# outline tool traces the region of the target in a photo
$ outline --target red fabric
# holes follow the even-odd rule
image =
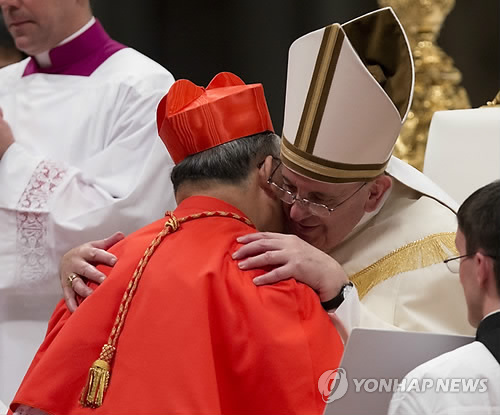
[[[206,89],[198,86],[189,81],[184,79],[176,81],[159,104],[157,112],[157,124],[159,133],[176,165],[188,156],[214,147],[232,140],[268,131],[274,131],[266,102],[262,85],[258,84],[245,85],[243,81],[232,73],[224,72],[215,76]]]
[[[237,248],[236,237],[252,231],[251,227],[231,218],[211,217],[186,222],[177,232],[167,236],[159,246],[146,267],[134,298],[120,338],[112,368],[110,384],[101,407],[96,409],[82,408],[78,402],[89,369],[98,356],[110,333],[122,295],[140,258],[149,244],[163,227],[165,220],[157,221],[130,236],[111,249],[119,259],[113,270],[101,267],[110,277],[70,316],[63,302],[58,305],[49,325],[47,337],[38,352],[11,406],[12,411],[20,404],[38,408],[50,414],[226,414],[322,414],[325,405],[317,388],[318,379],[325,370],[337,368],[343,349],[339,336],[320,304],[317,295],[308,287],[291,280],[270,286],[256,287],[251,280],[263,271],[240,271],[231,255]],[[193,197],[184,201],[174,213],[179,218],[196,212],[220,210],[242,214],[221,200],[204,197]]]

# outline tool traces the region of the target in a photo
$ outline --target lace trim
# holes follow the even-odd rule
[[[47,413],[38,409],[23,405],[20,405],[16,410],[13,415],[48,415]]]
[[[47,207],[47,202],[65,176],[67,169],[58,165],[54,162],[48,161],[42,161],[36,168],[17,205],[17,250],[18,254],[17,273],[20,281],[28,282],[47,278],[49,262],[47,254],[47,226],[46,222],[48,214]]]

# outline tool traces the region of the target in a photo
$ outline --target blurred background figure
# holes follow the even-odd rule
[[[88,0],[0,0],[0,7],[5,24],[17,47],[31,57],[0,69],[0,236],[0,400],[9,403],[46,331],[48,320],[56,304],[62,297],[58,269],[60,258],[68,249],[87,240],[101,238],[118,231],[129,233],[163,216],[175,203],[169,177],[173,164],[156,131],[156,107],[175,79],[166,69],[146,56],[112,39],[94,16]],[[88,290],[81,277],[73,276],[70,280],[65,280],[63,290],[67,295],[80,287]]]
[[[12,39],[5,26],[2,16],[0,14],[0,69],[10,64],[15,63],[23,59],[25,55],[15,47],[15,45]]]

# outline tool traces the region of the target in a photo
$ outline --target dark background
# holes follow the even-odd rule
[[[99,18],[110,35],[119,41],[137,49],[157,61],[170,70],[176,79],[187,78],[199,85],[205,86],[215,74],[221,71],[236,72],[246,83],[263,82],[277,134],[281,133],[286,80],[287,52],[292,41],[304,34],[335,22],[341,23],[378,8],[376,0],[177,0],[142,0],[124,0],[118,1],[92,0],[95,15]],[[463,86],[467,89],[473,108],[482,105],[493,98],[500,88],[500,0],[457,0],[456,5],[445,21],[438,43],[454,60],[457,67],[463,74]]]

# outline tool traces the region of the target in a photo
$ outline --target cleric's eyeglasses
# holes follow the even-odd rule
[[[468,258],[472,257],[477,254],[476,253],[475,251],[474,253],[466,254],[459,256],[451,257],[443,261],[451,272],[454,273],[459,273],[460,268],[460,264]],[[486,256],[496,260],[499,258],[493,255],[483,254]],[[463,258],[466,258],[462,261],[457,261]]]

